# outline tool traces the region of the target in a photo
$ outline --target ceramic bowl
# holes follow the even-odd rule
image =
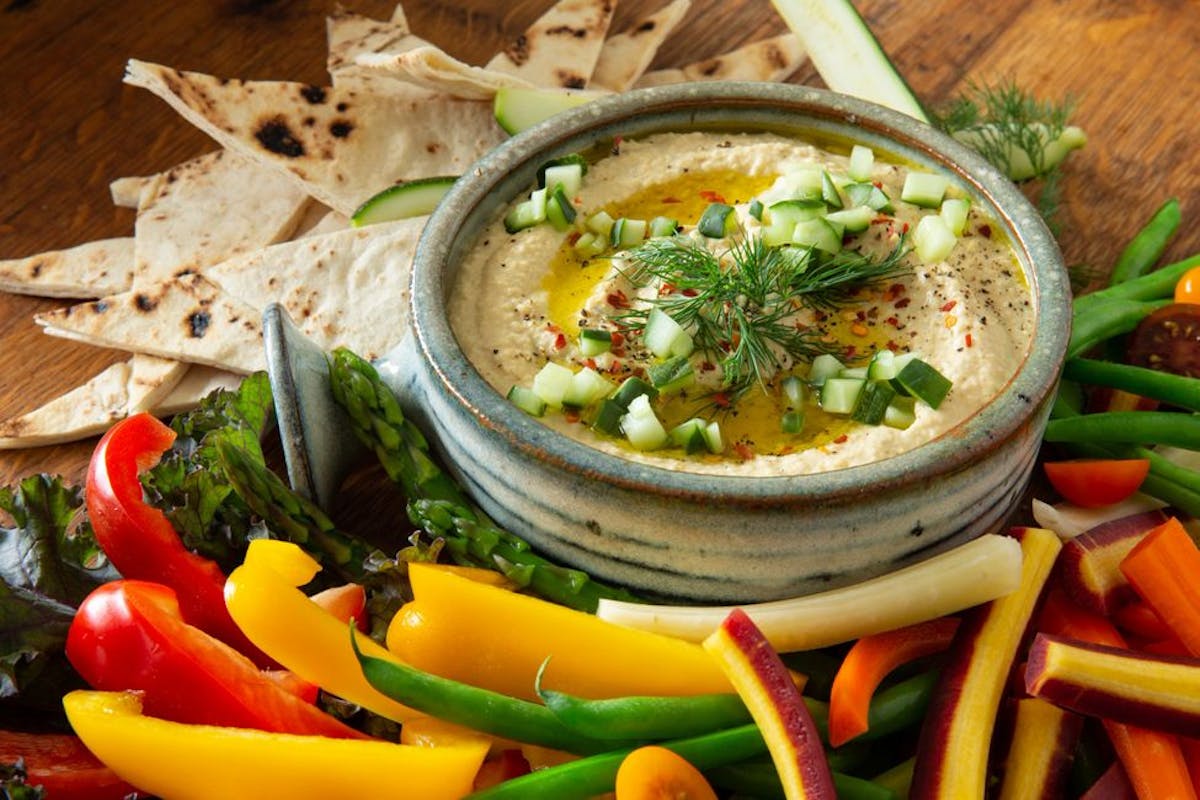
[[[516,136],[478,162],[432,215],[416,254],[412,287],[412,337],[380,366],[408,410],[424,426],[442,455],[488,513],[550,558],[638,591],[691,601],[748,602],[807,594],[893,570],[962,543],[1003,523],[1028,482],[1057,381],[1069,332],[1071,295],[1061,256],[1042,220],[1016,187],[975,153],[928,126],[878,106],[829,92],[791,85],[730,83],[665,87],[626,93],[582,106]],[[1031,285],[1036,321],[1024,363],[1000,397],[954,430],[911,451],[873,463],[819,474],[763,478],[700,475],[632,463],[565,438],[518,410],[481,378],[459,349],[445,308],[458,265],[485,225],[532,184],[539,164],[614,137],[696,129],[770,131],[862,142],[895,158],[956,174],[1011,241]]]

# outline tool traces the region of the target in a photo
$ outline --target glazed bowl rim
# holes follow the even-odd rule
[[[751,505],[810,502],[889,490],[948,474],[978,462],[1038,417],[1038,409],[1052,397],[1065,355],[1070,326],[1070,287],[1057,244],[1041,217],[1016,185],[977,153],[929,125],[882,106],[830,91],[790,84],[715,82],[654,87],[601,98],[560,114],[512,137],[478,161],[451,189],[427,222],[414,258],[409,311],[418,355],[435,383],[421,390],[443,392],[467,410],[477,423],[503,439],[512,450],[551,467],[621,488],[713,503]],[[697,129],[696,119],[718,113],[728,117],[725,123],[701,125],[701,129],[735,130],[740,118],[748,130],[770,130],[769,124],[748,122],[754,115],[800,115],[780,127],[799,130],[845,129],[858,139],[882,140],[894,155],[940,166],[968,185],[1008,234],[1029,280],[1034,319],[1033,337],[1017,372],[986,406],[940,436],[896,455],[863,464],[814,473],[783,475],[727,475],[676,470],[621,458],[565,436],[519,410],[484,379],[461,351],[449,320],[447,272],[455,252],[471,247],[481,228],[517,195],[508,191],[497,201],[497,187],[507,184],[528,188],[537,164],[609,138],[626,124],[638,135]],[[1012,395],[1017,402],[994,402]]]

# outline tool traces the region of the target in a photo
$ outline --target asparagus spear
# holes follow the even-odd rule
[[[456,563],[497,570],[521,586],[558,603],[593,613],[600,598],[636,599],[627,591],[597,582],[581,571],[558,566],[532,552],[528,543],[496,525],[430,457],[427,441],[413,423],[405,418],[396,398],[380,379],[374,367],[351,351],[341,348],[334,351],[330,360],[332,391],[336,401],[347,410],[358,438],[375,452],[389,477],[401,486],[409,499],[408,510],[410,520],[425,532],[444,541],[446,550]]]

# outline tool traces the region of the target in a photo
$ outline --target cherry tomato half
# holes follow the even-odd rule
[[[1174,299],[1176,303],[1200,304],[1200,266],[1192,268],[1186,272],[1177,283],[1175,288]]]
[[[1145,459],[1095,459],[1044,463],[1044,470],[1052,486],[1064,498],[1075,505],[1091,508],[1114,504],[1129,497],[1139,488],[1149,471],[1149,461]]]
[[[1172,303],[1154,311],[1142,320],[1129,337],[1127,347],[1127,361],[1134,365],[1190,377],[1200,377],[1200,304],[1184,303]]]

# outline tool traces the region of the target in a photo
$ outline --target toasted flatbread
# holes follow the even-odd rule
[[[351,227],[351,221],[347,216],[332,210],[315,200],[310,200],[310,205],[291,238],[298,239],[346,230]]]
[[[782,81],[794,73],[806,61],[806,54],[798,38],[793,34],[789,33],[755,42],[718,56],[691,64],[680,69],[666,69],[646,73],[635,83],[638,88],[691,81],[737,80],[750,81]]]
[[[456,59],[433,45],[423,45],[398,53],[364,53],[356,56],[356,63],[363,68],[436,93],[469,100],[491,100],[501,87],[534,88],[533,84],[519,76],[466,64]]]
[[[34,316],[47,333],[96,345],[223,368],[237,373],[248,373],[265,368],[259,309],[226,292],[218,285],[198,274],[181,275],[144,290],[132,291]]]
[[[311,200],[289,177],[230,151],[219,150],[178,165],[154,177],[142,191],[135,230],[135,285],[153,284],[184,270],[196,271],[229,258],[289,238]]]
[[[243,376],[228,371],[202,365],[191,365],[185,375],[166,396],[155,402],[151,408],[146,409],[158,416],[168,416],[193,409],[206,397],[213,392],[221,389],[230,390],[236,389],[240,385]]]
[[[521,35],[487,63],[487,69],[517,76],[536,86],[551,88],[585,88],[590,80],[610,25],[615,7],[615,0],[559,0]]]
[[[134,269],[134,239],[129,236],[88,242],[62,250],[50,251],[23,258],[0,261],[0,290],[12,293],[48,297],[81,299],[101,297],[128,289],[132,282]]]
[[[83,384],[29,412],[0,422],[0,449],[42,446],[76,440],[101,433],[115,422],[131,414],[154,408],[171,393],[182,374],[175,366],[176,362],[143,355],[136,355],[125,361],[114,363]]]
[[[640,19],[621,33],[608,37],[604,42],[588,86],[620,92],[631,88],[647,69],[662,44],[683,18],[690,7],[691,0],[673,0],[661,9]]]
[[[112,201],[115,206],[122,208],[137,209],[139,203],[142,190],[157,177],[153,175],[148,176],[130,176],[114,179],[109,185]]]
[[[226,148],[287,173],[309,194],[349,217],[361,202],[396,182],[431,176],[461,174],[472,162],[506,138],[494,119],[490,103],[419,94],[367,92],[361,82],[326,88],[297,83],[225,80],[198,73],[186,73],[146,62],[129,61],[125,82],[149,89]]]
[[[380,21],[340,9],[331,14],[326,20],[327,56],[327,70],[336,85],[345,75],[354,71],[356,57],[361,54],[376,53],[397,53],[429,43],[412,34],[402,11],[398,6],[399,18],[394,15],[390,21]]]

